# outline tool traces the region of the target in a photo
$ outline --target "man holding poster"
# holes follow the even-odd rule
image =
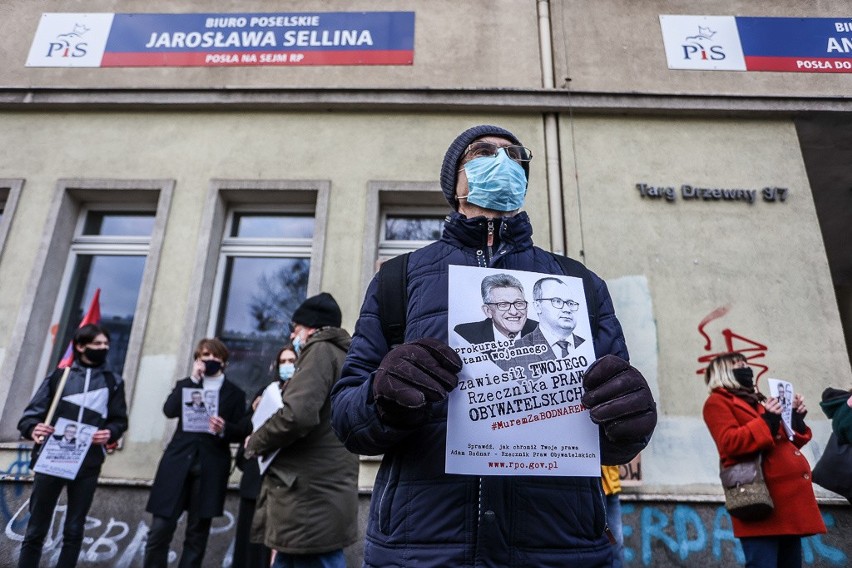
[[[159,462],[146,507],[152,515],[143,562],[145,568],[167,567],[170,547],[180,517],[186,510],[186,524],[179,566],[185,568],[198,568],[202,566],[213,518],[223,515],[231,463],[230,443],[242,442],[245,435],[241,422],[246,408],[244,392],[228,379],[225,372],[229,356],[228,348],[219,338],[203,338],[197,344],[190,376],[178,380],[163,404],[163,414],[168,418],[178,420],[177,427]],[[211,391],[215,394],[218,412],[210,415],[203,402],[204,394]]]
[[[30,515],[19,558],[18,568],[35,568],[39,565],[44,541],[53,522],[54,510],[64,486],[67,494],[67,506],[62,534],[62,548],[56,566],[65,568],[76,566],[83,541],[86,517],[94,498],[99,474],[106,454],[105,445],[119,440],[128,427],[124,382],[120,376],[109,370],[106,360],[109,348],[109,331],[100,325],[85,324],[76,331],[72,340],[73,356],[66,380],[62,382],[63,369],[58,369],[44,380],[26,408],[18,424],[22,436],[33,440],[42,451],[34,467],[35,473],[29,504]],[[54,399],[56,406],[52,419],[50,409]]]
[[[384,454],[373,492],[364,553],[365,566],[547,566],[610,566],[614,551],[607,536],[599,464],[625,464],[647,445],[656,423],[656,408],[646,381],[629,363],[625,342],[605,282],[578,263],[534,246],[528,214],[520,211],[525,199],[532,153],[510,132],[500,127],[484,125],[470,128],[457,137],[446,152],[441,173],[441,187],[453,211],[446,219],[442,239],[409,255],[397,288],[406,300],[402,310],[387,310],[386,280],[381,273],[370,283],[340,380],[332,392],[332,424],[349,451],[367,455]],[[510,363],[522,353],[516,343],[465,345],[451,330],[459,323],[474,321],[479,302],[473,302],[468,282],[481,282],[483,274],[464,274],[463,269],[509,273],[528,287],[538,279],[555,276],[583,301],[576,324],[583,354],[541,363],[533,370]],[[392,349],[388,332],[400,328],[387,314],[404,314],[404,342]],[[562,453],[555,469],[526,467],[533,463],[552,463],[551,452]],[[558,408],[558,416],[531,422],[530,415]],[[530,453],[530,457],[498,457],[500,452]],[[578,435],[568,423],[588,426]],[[517,425],[498,427],[496,423],[517,420]],[[509,462],[525,464],[516,470]],[[545,459],[532,452],[548,453]]]

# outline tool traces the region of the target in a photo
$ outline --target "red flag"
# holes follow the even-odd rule
[[[87,312],[79,325],[79,327],[89,324],[99,324],[101,320],[100,306],[99,303],[100,287],[95,292]],[[70,366],[73,361],[73,340],[69,345],[62,359],[58,364],[58,368],[64,368]]]

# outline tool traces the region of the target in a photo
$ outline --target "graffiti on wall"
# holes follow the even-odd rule
[[[657,506],[622,503],[622,509],[624,538],[625,542],[624,553],[625,564],[631,566],[694,565],[699,558],[704,565],[728,566],[734,564],[743,565],[745,558],[739,540],[734,536],[730,517],[724,506],[717,506],[711,515],[701,515],[697,507],[685,504],[674,505],[670,513]],[[849,558],[847,552],[826,542],[826,535],[815,535],[802,539],[802,556],[805,565],[846,566]],[[847,543],[841,538],[834,514],[823,512],[822,516],[830,535],[835,531],[840,542]]]
[[[105,521],[89,514],[86,519],[83,543],[78,566],[109,566],[117,568],[129,568],[141,565],[144,555],[144,548],[147,541],[148,526],[143,520],[129,521],[121,520],[111,517]],[[55,565],[58,560],[62,544],[62,531],[67,507],[59,504],[55,510],[48,534],[44,542],[43,557],[50,565]],[[12,556],[17,559],[29,515],[27,511],[29,503],[27,498],[5,523],[4,536],[8,541],[4,545],[12,547]],[[233,514],[226,510],[223,517],[217,518],[211,528],[210,539],[215,540],[219,534],[232,539],[231,533],[235,523]],[[223,568],[232,566],[232,542],[221,564]],[[173,549],[169,553],[169,563],[177,562],[177,553]],[[179,528],[176,535],[183,531]]]
[[[626,566],[693,566],[699,563],[709,567],[745,564],[742,549],[733,532],[729,514],[722,505],[697,503],[663,504],[623,502],[622,509]],[[87,518],[82,552],[78,566],[82,568],[141,568],[148,531],[143,502],[148,490],[105,487],[100,489],[93,510]],[[803,539],[803,561],[806,566],[819,567],[847,566],[852,554],[852,544],[846,536],[852,525],[852,510],[848,507],[831,507],[821,512],[829,533]],[[7,479],[0,486],[0,520],[4,529],[0,541],[0,554],[7,559],[17,560],[28,517],[28,495],[32,485]],[[227,509],[225,516],[215,519],[211,533],[207,564],[229,568],[232,564],[235,518]],[[56,509],[45,545],[44,561],[56,563],[62,542],[61,529],[66,511],[65,504],[60,504]],[[29,448],[23,444],[4,469],[7,476],[18,477],[29,473]],[[622,467],[622,477],[642,476],[629,465]],[[121,503],[112,514],[103,512],[103,503]],[[177,553],[170,551],[169,564],[176,565]]]
[[[641,453],[632,460],[626,464],[619,465],[619,475],[622,486],[641,486],[642,484]]]
[[[86,519],[83,545],[79,562],[79,566],[108,566],[118,568],[129,568],[141,565],[149,526],[139,518],[145,513],[141,509],[133,519],[117,519],[111,515],[107,521],[89,514]],[[0,512],[5,540],[0,547],[3,553],[17,561],[29,517],[29,498],[30,484],[17,481],[0,483]],[[57,562],[62,547],[62,534],[67,508],[63,503],[56,507],[43,550],[43,560],[52,565]],[[30,446],[22,443],[14,453],[2,454],[11,458],[0,471],[7,480],[30,476]],[[234,515],[226,510],[224,516],[214,520],[210,536],[212,542],[219,536],[233,540]],[[221,565],[226,568],[232,565],[233,542],[231,541]],[[178,557],[174,550],[169,552],[169,563],[176,562]]]
[[[720,331],[721,338],[714,342],[706,330],[708,324],[725,316],[730,311],[730,306],[722,306],[714,310],[701,320],[698,326],[698,332],[705,340],[704,351],[708,352],[698,358],[698,363],[702,366],[696,370],[696,374],[703,376],[706,368],[710,361],[719,355],[736,351],[742,353],[746,358],[750,366],[755,369],[755,383],[759,381],[760,377],[768,371],[768,367],[757,361],[764,358],[768,349],[767,345],[756,340],[737,333],[729,328],[725,328]]]

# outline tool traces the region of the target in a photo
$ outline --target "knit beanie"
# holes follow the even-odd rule
[[[328,326],[335,327],[340,327],[342,320],[342,316],[341,311],[336,301],[330,294],[324,292],[317,295],[307,298],[295,311],[291,319],[294,323],[313,328],[320,328]]]
[[[470,144],[481,137],[494,136],[504,138],[517,145],[522,145],[520,141],[510,132],[500,127],[491,125],[480,125],[469,128],[458,136],[449,147],[443,160],[440,177],[441,186],[446,199],[454,210],[458,210],[458,203],[455,198],[455,193],[459,162]],[[519,163],[523,168],[527,178],[529,178],[529,162]]]
[[[844,400],[852,396],[852,391],[847,390],[843,390],[831,387],[827,387],[823,392],[821,398],[822,401],[826,401],[837,398],[843,398]]]

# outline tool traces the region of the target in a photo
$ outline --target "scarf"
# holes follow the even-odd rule
[[[752,407],[755,408],[761,403],[766,400],[766,396],[759,392],[753,389],[737,388],[739,389],[728,389],[731,394],[744,401]]]

